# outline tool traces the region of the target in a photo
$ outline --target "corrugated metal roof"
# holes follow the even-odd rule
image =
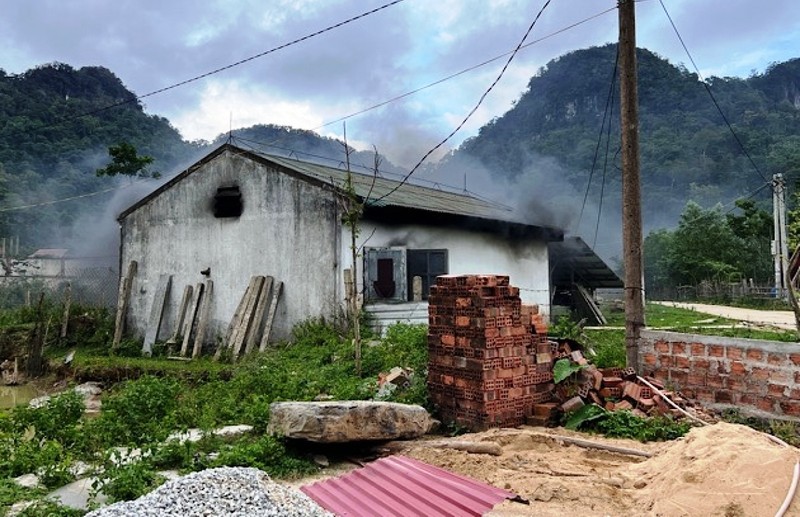
[[[463,194],[407,183],[398,188],[400,181],[383,177],[364,174],[353,171],[351,175],[355,194],[376,206],[395,206],[419,209],[505,221],[522,223],[514,220],[514,214],[512,210],[465,193]],[[257,153],[268,160],[339,188],[344,188],[347,175],[346,170],[274,155]]]
[[[323,507],[339,516],[358,517],[392,517],[481,516],[503,500],[517,498],[515,494],[404,456],[390,456],[371,463],[366,466],[339,477],[303,486],[301,490]]]
[[[578,283],[588,288],[622,288],[624,284],[617,274],[579,237],[565,238],[563,242],[553,242],[549,244],[551,269],[552,267],[551,281],[557,286],[563,286]]]

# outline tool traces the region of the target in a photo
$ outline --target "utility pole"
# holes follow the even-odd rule
[[[619,0],[619,54],[620,80],[620,100],[622,163],[622,214],[625,297],[625,325],[626,359],[627,366],[638,368],[638,347],[641,328],[645,325],[642,244],[643,246],[642,229],[640,172],[637,73],[636,53],[635,4],[634,0]]]
[[[786,298],[788,287],[787,283],[788,259],[788,242],[786,226],[785,181],[782,174],[778,173],[773,175],[772,188],[773,186],[773,208],[774,238],[772,244],[772,251],[774,263],[776,298]]]

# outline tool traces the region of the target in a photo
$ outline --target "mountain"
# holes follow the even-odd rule
[[[800,59],[772,65],[763,73],[746,78],[710,77],[705,81],[747,153],[743,152],[698,76],[681,65],[674,65],[645,48],[637,50],[642,186],[645,220],[649,227],[674,225],[689,198],[707,206],[719,202],[726,203],[759,187],[776,172],[785,173],[792,188],[800,178]],[[590,177],[596,149],[599,153],[588,198],[597,202],[601,188],[601,177],[606,159],[605,206],[618,211],[620,187],[618,73],[611,99],[609,144],[605,138],[597,146],[616,60],[616,44],[573,51],[549,62],[529,82],[528,87],[508,112],[492,120],[441,163],[440,170],[456,172],[477,164],[494,176],[512,182],[531,174],[543,181],[556,181],[573,192],[568,210],[577,213]]]

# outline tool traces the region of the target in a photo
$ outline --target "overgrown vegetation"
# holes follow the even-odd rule
[[[310,400],[325,395],[336,399],[367,399],[376,396],[378,373],[400,366],[415,371],[411,386],[388,393],[387,400],[426,404],[425,369],[427,364],[426,325],[396,324],[388,329],[385,337],[363,348],[362,376],[355,375],[354,354],[348,335],[343,334],[332,325],[320,320],[307,321],[294,329],[293,340],[270,349],[264,354],[249,358],[233,370],[217,370],[209,365],[179,365],[199,372],[202,366],[209,366],[202,378],[182,374],[182,368],[146,370],[137,378],[119,382],[104,394],[102,414],[90,420],[83,415],[83,398],[71,391],[53,398],[40,408],[18,407],[0,416],[0,480],[35,472],[47,488],[61,486],[73,480],[71,468],[77,459],[100,467],[96,488],[114,500],[133,499],[153,489],[165,480],[157,472],[163,469],[177,469],[184,472],[225,465],[258,467],[277,479],[308,474],[317,468],[306,454],[289,446],[280,438],[266,434],[270,403],[279,400]],[[208,434],[197,443],[180,443],[168,440],[170,434],[193,427],[208,431],[228,424],[249,424],[255,428],[252,432],[229,440]],[[133,362],[168,363],[166,360],[101,356],[94,358],[109,368]],[[7,506],[26,496],[9,485],[1,493],[0,505]],[[75,362],[83,361],[83,368],[90,362],[86,352],[76,355]],[[124,450],[140,449],[141,455],[129,458]],[[30,497],[39,498],[44,492],[30,492]],[[158,371],[158,377],[145,372]]]

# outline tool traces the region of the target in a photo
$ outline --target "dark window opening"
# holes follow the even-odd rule
[[[219,187],[214,198],[214,216],[217,218],[239,217],[243,211],[242,197],[238,186],[232,187]]]
[[[381,298],[390,298],[394,297],[396,289],[396,285],[394,281],[394,261],[390,258],[377,259],[377,280],[373,282],[373,287],[377,295]]]
[[[440,275],[448,274],[448,261],[447,250],[407,250],[407,267],[408,299],[413,301],[413,278],[418,275],[422,280],[422,297],[424,301],[428,299],[430,287],[435,284],[436,277]]]

